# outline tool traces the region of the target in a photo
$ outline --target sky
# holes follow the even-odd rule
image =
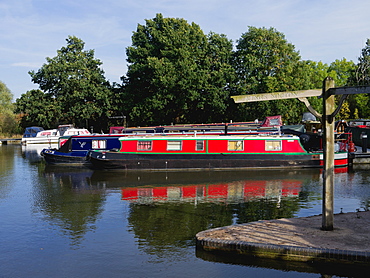
[[[236,45],[238,39],[247,32],[249,26],[260,28],[274,28],[285,35],[286,40],[294,45],[303,60],[312,60],[329,64],[337,59],[347,59],[357,63],[366,42],[370,37],[370,1],[355,0],[189,0],[29,0],[0,0],[0,79],[13,94],[13,101],[29,90],[38,89],[38,84],[33,84],[28,72],[32,70],[36,71],[42,67],[47,57],[54,58],[58,50],[65,46],[68,36],[76,36],[85,42],[85,50],[94,49],[95,58],[101,60],[107,81],[120,83],[120,77],[127,73],[126,48],[131,45],[131,35],[136,31],[138,24],[145,25],[145,19],[153,19],[159,12],[165,17],[185,19],[189,23],[196,23],[206,35],[210,32],[224,35]]]

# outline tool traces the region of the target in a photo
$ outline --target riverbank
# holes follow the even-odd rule
[[[322,216],[318,215],[309,217],[258,221],[244,224],[221,227],[200,232],[196,236],[197,244],[207,251],[221,251],[230,252],[264,258],[269,258],[292,261],[325,261],[347,263],[351,263],[370,264],[370,211],[362,211],[360,212],[342,213],[334,215],[334,231],[328,231],[321,230],[322,224]]]
[[[4,144],[3,145],[17,144],[21,144],[21,138],[9,138],[11,139],[0,138],[0,145]]]

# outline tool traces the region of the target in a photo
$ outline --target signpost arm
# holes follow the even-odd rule
[[[299,97],[298,100],[302,102],[306,105],[306,107],[309,111],[311,113],[317,118],[319,118],[320,121],[322,121],[322,115],[315,110],[311,105],[306,97]]]
[[[333,230],[334,224],[334,216],[333,212],[334,208],[334,162],[334,118],[335,102],[334,95],[331,95],[329,91],[330,88],[334,88],[334,80],[328,76],[324,81],[323,88],[323,108],[324,142],[324,158],[323,181],[323,191],[322,214],[322,229],[329,231]]]

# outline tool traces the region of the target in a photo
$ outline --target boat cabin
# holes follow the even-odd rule
[[[41,131],[43,131],[45,130],[41,127],[34,126],[32,127],[28,127],[26,128],[24,133],[23,136],[25,138],[36,137],[37,133]]]
[[[250,136],[246,135],[244,136],[171,136],[140,137],[142,138],[124,137],[120,138],[121,145],[119,152],[130,153],[156,153],[173,154],[177,153],[196,154],[214,154],[261,153],[308,153],[301,145],[299,137],[293,136]]]

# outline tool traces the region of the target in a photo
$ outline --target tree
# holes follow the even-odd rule
[[[24,128],[31,126],[41,126],[46,129],[50,129],[55,127],[55,123],[59,122],[62,115],[61,112],[62,108],[60,107],[61,103],[59,102],[49,94],[46,94],[40,90],[32,90],[21,95],[21,97],[17,99],[15,104],[16,108],[14,112],[23,114],[22,115],[21,121],[20,125]]]
[[[306,80],[309,81],[308,85],[304,87],[307,89],[318,89],[322,88],[323,84],[323,80],[328,76],[333,78],[335,82],[336,87],[341,87],[346,85],[355,65],[352,61],[348,61],[344,58],[341,60],[336,60],[329,65],[320,61],[319,62],[311,61],[312,60],[302,61],[305,63],[305,67],[304,71],[306,75]],[[341,119],[349,119],[349,106],[347,101],[342,107],[337,117]],[[317,98],[311,98],[310,103],[314,106],[316,110],[321,112],[322,108],[322,102]],[[339,102],[341,96],[337,96],[335,101]]]
[[[238,78],[238,83],[236,88],[239,94],[269,93],[272,92],[308,89],[309,84],[305,78],[308,78],[302,73],[305,67],[304,63],[300,62],[300,56],[293,45],[287,42],[284,35],[273,28],[268,29],[264,28],[249,27],[248,32],[244,33],[241,38],[237,41],[236,50],[234,56],[234,65]],[[301,117],[302,106],[297,99],[285,100],[251,103],[239,106],[246,111],[244,117],[253,118],[259,118],[276,114],[282,114],[284,119],[288,121],[296,121]]]
[[[63,47],[57,51],[57,56],[53,58],[46,57],[47,62],[36,72],[31,70],[29,73],[33,82],[39,85],[40,89],[57,102],[60,109],[60,116],[52,117],[54,121],[57,117],[60,122],[81,125],[98,125],[101,123],[106,123],[105,119],[109,116],[110,103],[109,100],[111,96],[110,86],[104,76],[104,71],[100,69],[101,61],[94,58],[94,50],[84,50],[84,42],[76,37],[70,35],[67,40],[67,46]],[[45,106],[44,112],[45,114],[47,109]],[[51,126],[50,122],[45,125]]]
[[[351,76],[355,69],[355,64],[352,60],[348,61],[344,58],[340,60],[338,60],[338,59],[331,63],[328,69],[328,76],[332,77],[334,79],[336,87],[340,87],[348,85]]]
[[[328,72],[327,76],[329,76],[333,78],[335,82],[335,87],[342,87],[348,85],[350,78],[352,74],[355,69],[355,65],[353,61],[348,61],[344,58],[341,60],[336,60],[330,64],[328,68]],[[354,101],[354,96],[349,96],[342,106],[336,118],[339,119],[346,120],[350,118],[352,113],[351,114],[350,108],[351,104],[350,103]],[[336,96],[336,101],[338,104],[342,96]]]
[[[365,47],[362,49],[360,57],[358,58],[358,62],[353,71],[351,75],[348,79],[348,84],[354,86],[365,85],[369,86],[370,82],[370,39],[367,39]],[[351,115],[354,118],[366,118],[370,116],[370,100],[368,94],[358,94],[356,95],[350,96],[349,100]]]
[[[12,102],[13,96],[11,92],[4,83],[0,81],[0,133],[13,133],[17,131],[17,122],[16,117],[13,112],[13,104]]]
[[[359,61],[353,74],[350,80],[352,85],[369,85],[370,83],[370,39],[367,39],[365,47],[362,50],[361,55],[358,59]]]
[[[0,113],[4,113],[6,111],[11,111],[12,109],[12,102],[13,96],[11,92],[7,87],[1,80],[0,83]]]
[[[136,124],[163,124],[191,122],[206,122],[224,119],[229,101],[228,87],[233,77],[233,70],[230,64],[232,49],[232,44],[225,36],[212,33],[207,36],[203,33],[199,26],[193,23],[189,24],[183,19],[165,18],[160,14],[151,20],[146,20],[146,25],[138,25],[137,29],[132,36],[132,45],[126,49],[129,64],[127,75],[124,79],[125,83],[126,114],[130,115],[131,120]]]
[[[303,62],[306,63],[307,67],[305,69],[307,74],[307,78],[309,81],[309,88],[307,89],[318,89],[322,88],[324,79],[328,77],[329,71],[329,67],[327,64],[320,61],[318,62],[310,60],[307,60]]]

